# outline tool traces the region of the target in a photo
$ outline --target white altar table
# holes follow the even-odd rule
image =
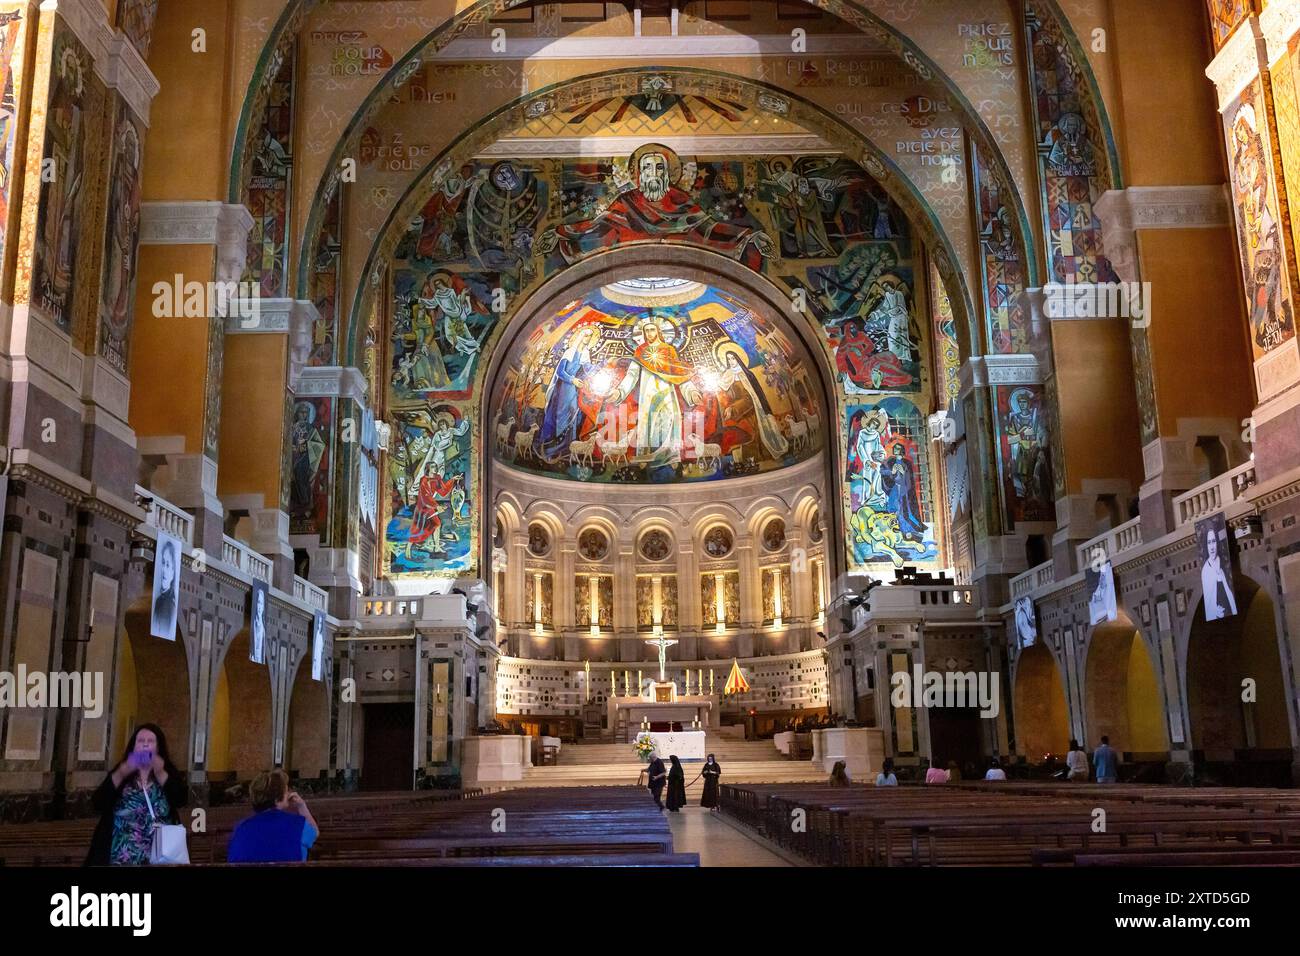
[[[638,732],[637,739],[649,736],[655,743],[659,757],[667,762],[669,756],[675,755],[681,760],[704,760],[706,756],[706,733],[702,731],[689,731],[667,732]]]

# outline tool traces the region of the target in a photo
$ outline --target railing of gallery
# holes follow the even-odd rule
[[[1257,482],[1254,461],[1249,461],[1172,499],[1175,530],[1168,538],[1185,535],[1189,526],[1203,518],[1221,511],[1232,511],[1234,505],[1244,501],[1249,490]],[[1148,544],[1143,537],[1140,519],[1135,518],[1076,547],[1077,568],[1085,569],[1097,558],[1113,561]],[[1011,579],[1010,587],[1012,600],[1049,589],[1056,581],[1054,561],[1048,561]]]
[[[272,564],[270,560],[255,552],[243,543],[228,537],[223,537],[222,562],[237,569],[246,575],[269,584],[272,579]]]
[[[372,596],[362,600],[358,618],[363,625],[385,626],[415,624],[434,626],[464,626],[471,620],[469,607],[465,595],[450,593],[446,594],[430,594],[417,597],[386,596]]]
[[[318,610],[327,610],[328,596],[324,590],[299,577],[295,576],[293,582],[293,592],[295,598]]]
[[[1055,581],[1055,567],[1052,559],[1014,577],[1010,583],[1012,598],[1022,597],[1049,586]]]
[[[1140,518],[1135,518],[1076,547],[1077,568],[1085,568],[1095,561],[1114,560],[1126,552],[1139,547],[1143,544]]]
[[[958,620],[971,618],[975,613],[975,592],[969,586],[943,585],[911,585],[889,584],[871,588],[862,603],[853,608],[853,620],[855,629],[871,621],[895,619]]]
[[[146,525],[178,538],[189,548],[193,547],[194,520],[192,516],[139,485],[135,489],[137,500],[146,510]]]
[[[161,531],[180,539],[189,550],[194,548],[194,517],[146,488],[136,486],[136,496],[146,512],[144,527],[152,530],[151,538]],[[216,564],[239,572],[244,576],[272,585],[273,573],[273,562],[243,543],[224,535],[220,559],[206,558]],[[296,575],[293,580],[292,598],[302,605],[315,610],[328,611],[328,596],[324,590]]]
[[[1252,460],[1216,478],[1173,499],[1174,514],[1179,529],[1211,514],[1223,510],[1243,497],[1256,480],[1254,464]]]

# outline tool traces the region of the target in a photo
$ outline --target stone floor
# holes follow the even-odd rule
[[[694,852],[699,854],[701,867],[786,867],[792,864],[734,825],[721,819],[719,815],[698,806],[686,806],[677,813],[664,812],[671,826],[675,852]]]

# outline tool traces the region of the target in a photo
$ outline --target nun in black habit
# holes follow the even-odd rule
[[[667,809],[672,812],[678,812],[680,808],[686,804],[684,770],[677,756],[671,754],[670,759],[671,766],[669,770],[666,803]]]
[[[716,761],[714,755],[710,753],[701,771],[704,783],[700,805],[714,810],[718,810],[718,790],[721,771],[720,766]]]

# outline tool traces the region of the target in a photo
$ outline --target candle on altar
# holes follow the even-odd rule
[[[624,672],[624,696],[630,696],[630,680],[629,671],[625,669]]]
[[[643,673],[639,668],[638,673],[638,694],[640,694],[643,686]]]
[[[712,668],[710,670],[709,691],[712,695],[714,691],[714,672]]]

